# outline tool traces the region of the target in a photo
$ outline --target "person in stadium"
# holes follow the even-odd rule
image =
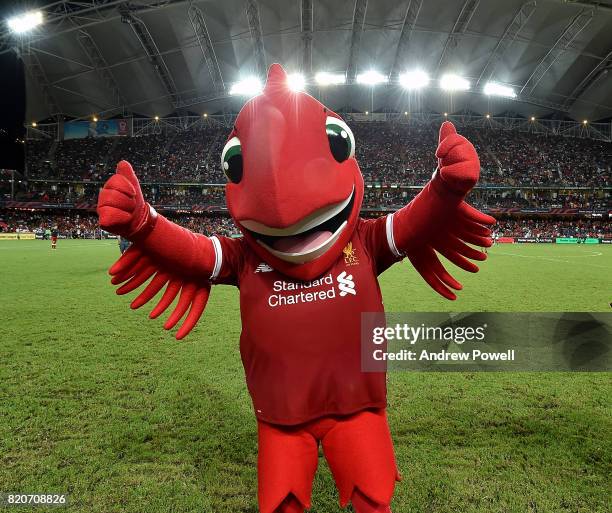
[[[58,227],[54,226],[51,231],[51,248],[52,250],[56,250],[57,245],[57,241],[59,233]]]
[[[118,236],[118,243],[119,249],[121,254],[125,253],[130,246],[131,245],[130,241],[126,238],[119,235]]]
[[[462,285],[446,271],[435,252],[461,268],[474,273],[479,268],[467,259],[484,260],[487,256],[468,245],[491,246],[489,226],[495,221],[463,201],[478,180],[480,165],[475,148],[446,121],[441,127],[437,151],[438,167],[430,181],[408,205],[382,218],[363,220],[359,216],[365,186],[354,153],[356,144],[351,130],[339,116],[307,94],[290,90],[284,70],[277,63],[270,68],[265,89],[242,108],[222,153],[222,167],[228,179],[226,194],[228,209],[243,238],[198,235],[178,226],[157,213],[143,198],[139,182],[129,162],[122,161],[99,195],[98,211],[102,228],[133,241],[132,247],[110,268],[113,285],[125,282],[116,293],[128,293],[153,278],[132,304],[132,309],[142,306],[168,285],[151,318],[160,315],[180,292],[179,301],[163,327],[170,330],[187,312],[187,316],[176,336],[180,340],[194,327],[204,310],[212,284],[239,284],[242,325],[240,349],[258,426],[258,492],[260,513],[299,513],[309,508],[320,444],[336,481],[342,507],[351,502],[356,513],[389,513],[395,483],[399,476],[386,414],[386,373],[361,371],[360,328],[362,312],[384,312],[377,275],[406,256],[431,288],[451,300]]]

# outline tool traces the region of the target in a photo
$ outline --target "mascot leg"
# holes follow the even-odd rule
[[[357,513],[392,513],[389,506],[393,494],[395,483],[399,479],[390,432],[384,410],[367,410],[351,416],[337,419],[334,425],[322,438],[322,444],[325,455],[339,491],[341,507],[345,507],[351,501]]]
[[[297,500],[292,494],[286,498],[276,510],[274,510],[274,513],[304,513],[305,510],[304,507],[299,500]]]
[[[299,427],[279,426],[259,421],[258,426],[258,442],[259,446],[258,463],[258,487],[259,507],[261,513],[303,513],[305,509],[310,508],[312,485],[318,462],[318,442],[309,432]]]
[[[371,500],[358,490],[356,489],[351,497],[351,502],[356,513],[392,513],[389,505],[380,505]]]

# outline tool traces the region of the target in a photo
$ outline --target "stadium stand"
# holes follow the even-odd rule
[[[210,127],[169,135],[163,134],[121,138],[115,148],[111,149],[112,142],[107,139],[75,139],[58,143],[54,160],[47,160],[48,146],[39,141],[28,141],[28,159],[29,179],[42,179],[104,181],[112,173],[115,163],[124,158],[131,160],[142,182],[175,182],[226,183],[217,161],[228,131],[226,127]],[[603,186],[610,183],[611,144],[589,139],[568,138],[490,129],[469,129],[459,130],[471,140],[479,151],[483,171],[480,184],[516,185]],[[429,179],[436,164],[434,155],[437,139],[437,128],[429,124],[406,124],[382,122],[352,123],[357,143],[356,153],[365,181],[401,185],[422,185]]]
[[[227,135],[227,127],[211,123],[180,132],[175,131],[131,137],[73,139],[59,142],[36,139],[28,140],[26,146],[28,174],[11,188],[9,174],[0,175],[1,229],[6,231],[10,228],[39,229],[44,226],[57,225],[66,237],[78,232],[84,237],[100,236],[93,213],[99,189],[120,159],[128,159],[133,165],[143,185],[143,191],[148,200],[162,211],[172,213],[181,224],[205,233],[235,233],[236,229],[225,215],[224,176],[217,162]],[[612,144],[591,139],[534,134],[483,127],[467,126],[460,130],[474,143],[480,154],[482,169],[479,187],[472,192],[471,203],[500,218],[499,234],[503,236],[525,236],[535,234],[551,237],[582,233],[609,239],[612,235],[607,218],[612,206],[610,200],[610,180],[612,160]],[[437,125],[425,122],[369,122],[351,122],[357,143],[356,155],[366,183],[363,211],[367,215],[393,210],[409,202],[429,178],[436,166],[434,152],[437,140]],[[518,215],[531,218],[506,219]],[[216,214],[207,219],[202,213]],[[62,209],[59,215],[53,209]]]

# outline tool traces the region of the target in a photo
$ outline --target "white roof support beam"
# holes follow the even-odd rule
[[[435,75],[437,76],[446,59],[451,55],[452,51],[456,48],[461,37],[466,31],[473,16],[481,0],[466,0],[454,25],[453,28],[449,34],[444,46],[437,66]]]
[[[486,82],[492,79],[495,75],[499,63],[508,49],[526,25],[528,21],[537,8],[536,0],[532,0],[523,4],[518,10],[513,19],[507,27],[490,56],[481,73],[477,81],[476,86],[478,86],[482,81]]]
[[[117,8],[126,3],[126,0],[61,0],[39,8],[43,15],[45,22],[45,31],[39,35],[34,35],[28,40],[29,44],[34,44],[57,36],[117,19],[121,18]],[[131,0],[130,5],[131,10],[138,13],[147,12],[185,3],[190,0]],[[8,52],[14,44],[14,38],[7,25],[3,23],[0,27],[0,54]]]
[[[313,30],[314,19],[313,4],[313,0],[301,0],[301,27],[302,49],[302,61],[301,65],[302,73],[308,77],[312,75],[312,52]]]
[[[225,87],[218,60],[205,21],[202,11],[194,5],[190,5],[188,12],[189,18],[201,49],[212,80],[214,91],[224,91]]]
[[[256,0],[247,0],[246,5],[246,11],[249,28],[253,44],[255,63],[255,73],[261,80],[265,79],[266,73],[266,63],[260,19],[259,8]]]
[[[553,64],[565,51],[580,33],[592,20],[596,9],[592,8],[590,9],[585,9],[575,16],[559,37],[553,46],[541,60],[536,67],[521,89],[519,94],[531,95],[538,84]]]
[[[546,100],[541,98],[538,98],[527,95],[521,95],[516,98],[517,101],[534,105],[543,107],[557,111],[567,113],[569,110],[564,104]]]
[[[565,5],[575,5],[589,8],[596,7],[600,11],[602,11],[608,14],[612,14],[612,7],[608,4],[602,2],[591,0],[582,1],[576,0],[554,0],[558,3],[561,3]]]
[[[401,71],[401,67],[407,58],[410,44],[410,38],[418,17],[422,4],[422,0],[409,0],[402,26],[398,44],[395,55],[390,75],[391,80],[395,80]]]
[[[95,106],[94,112],[101,110],[105,112],[109,115],[113,114],[120,110],[121,110],[122,106],[113,104],[109,104],[106,99],[97,98],[79,91],[74,90],[60,86],[52,85],[53,88],[77,97],[82,98],[89,102],[91,105]]]
[[[121,9],[122,19],[129,24],[142,46],[146,54],[153,69],[157,75],[168,94],[169,101],[176,110],[181,99],[179,94],[173,77],[154,40],[145,23],[130,12],[130,8],[128,4],[124,4]]]
[[[34,82],[40,86],[42,90],[44,100],[48,108],[51,115],[56,117],[62,114],[61,108],[52,90],[52,87],[36,53],[26,48],[25,51],[21,53],[16,47],[15,50],[21,59]]]
[[[353,17],[351,39],[347,69],[347,82],[351,83],[355,80],[357,63],[359,54],[361,37],[365,20],[368,2],[367,0],[356,0]]]
[[[78,41],[102,81],[105,85],[107,90],[111,93],[113,103],[121,108],[128,103],[120,91],[117,83],[114,77],[108,68],[108,63],[101,54],[100,50],[91,36],[86,30],[81,29],[78,33]]]
[[[571,108],[580,97],[592,86],[600,79],[607,75],[612,69],[612,49],[579,84],[574,89],[565,102],[566,107]]]

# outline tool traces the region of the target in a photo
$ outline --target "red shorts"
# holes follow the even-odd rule
[[[390,432],[384,410],[366,410],[350,416],[326,417],[297,426],[281,426],[258,421],[259,454],[258,459],[258,490],[260,513],[272,513],[289,494],[293,494],[305,508],[310,508],[312,485],[318,462],[318,447],[320,442],[340,494],[340,506],[345,507],[351,499],[354,488],[358,488],[366,496],[381,505],[389,505],[394,491],[395,481],[399,479]]]

